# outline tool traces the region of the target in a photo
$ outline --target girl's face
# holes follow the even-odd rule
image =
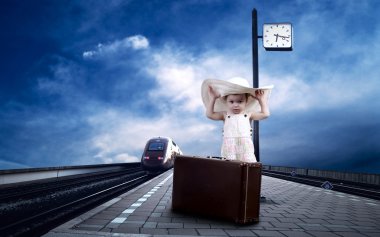
[[[238,114],[242,113],[246,107],[247,99],[245,94],[238,94],[234,95],[228,95],[226,98],[227,106],[229,111],[228,111],[229,113]]]

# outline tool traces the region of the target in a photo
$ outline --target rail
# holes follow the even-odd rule
[[[349,179],[348,180],[342,179],[331,178],[330,179],[331,175],[322,175],[318,176],[312,175],[308,175],[308,172],[304,172],[304,170],[298,168],[284,167],[277,167],[271,170],[268,169],[268,166],[263,166],[262,174],[268,176],[288,180],[294,182],[310,185],[342,192],[356,195],[374,199],[380,200],[380,186],[372,183],[354,182]],[[330,174],[327,172],[320,172],[320,174]],[[332,177],[346,177],[342,176],[336,175]]]
[[[131,167],[122,171],[105,172],[84,176],[72,176],[69,178],[62,179],[58,182],[54,180],[37,181],[32,183],[22,183],[8,187],[0,188],[0,218],[2,222],[0,229],[1,236],[40,236],[55,227],[74,217],[131,189],[141,184],[155,176],[149,175],[140,168]]]
[[[359,173],[349,172],[344,172],[329,170],[323,170],[304,168],[291,167],[279,166],[263,165],[263,170],[265,170],[274,172],[278,172],[286,174],[291,174],[299,176],[308,177],[322,178],[334,180],[347,182],[352,184],[367,185],[371,185],[380,186],[380,174]]]
[[[0,186],[7,185],[13,186],[13,184],[25,182],[34,182],[37,180],[57,179],[77,175],[78,178],[81,174],[85,176],[89,174],[93,174],[103,172],[113,172],[119,170],[123,170],[126,168],[137,167],[141,166],[140,162],[126,163],[104,164],[73,166],[50,167],[34,168],[20,169],[0,170]]]

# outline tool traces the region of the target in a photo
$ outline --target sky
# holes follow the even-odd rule
[[[0,169],[81,165],[139,161],[147,139],[157,136],[172,137],[186,155],[201,156],[220,156],[223,122],[207,120],[200,93],[202,80],[209,78],[225,80],[236,76],[248,78],[252,86],[252,58],[251,11],[256,7],[258,14],[258,33],[262,35],[262,23],[291,22],[294,30],[293,51],[285,52],[265,51],[259,38],[259,86],[274,84],[269,103],[272,116],[260,122],[260,159],[263,164],[269,165],[380,174],[380,19],[377,15],[380,10],[380,0],[204,0],[74,0],[70,1],[56,0],[1,0],[0,8]]]

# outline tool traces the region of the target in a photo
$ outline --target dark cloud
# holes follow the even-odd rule
[[[7,111],[7,115],[1,114],[0,127],[0,137],[1,135],[0,146],[1,160],[6,161],[10,161],[32,167],[60,166],[70,164],[85,164],[92,151],[88,143],[91,130],[86,124],[83,119],[74,113],[60,112],[52,113],[38,109],[32,110],[29,107],[28,110],[20,111]]]
[[[263,146],[262,155],[262,162],[273,165],[289,166],[320,169],[361,172],[374,173],[380,173],[380,123],[378,119],[373,119],[380,116],[380,112],[368,110],[367,104],[358,103],[354,108],[352,106],[340,108],[321,110],[306,113],[298,112],[287,116],[283,114],[278,116],[275,115],[270,118],[270,122],[262,125]]]

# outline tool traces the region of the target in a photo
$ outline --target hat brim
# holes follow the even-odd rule
[[[214,112],[227,112],[227,106],[226,102],[223,98],[224,96],[234,94],[244,94],[246,93],[252,95],[252,96],[249,96],[245,110],[249,112],[260,111],[260,106],[257,100],[252,97],[255,95],[255,91],[259,90],[263,90],[270,96],[271,91],[274,86],[272,85],[256,88],[245,87],[237,84],[231,83],[227,81],[212,79],[207,79],[203,81],[201,88],[201,94],[203,103],[206,109],[210,101],[208,89],[210,85],[215,91],[221,95],[221,98],[216,99],[214,107]]]

